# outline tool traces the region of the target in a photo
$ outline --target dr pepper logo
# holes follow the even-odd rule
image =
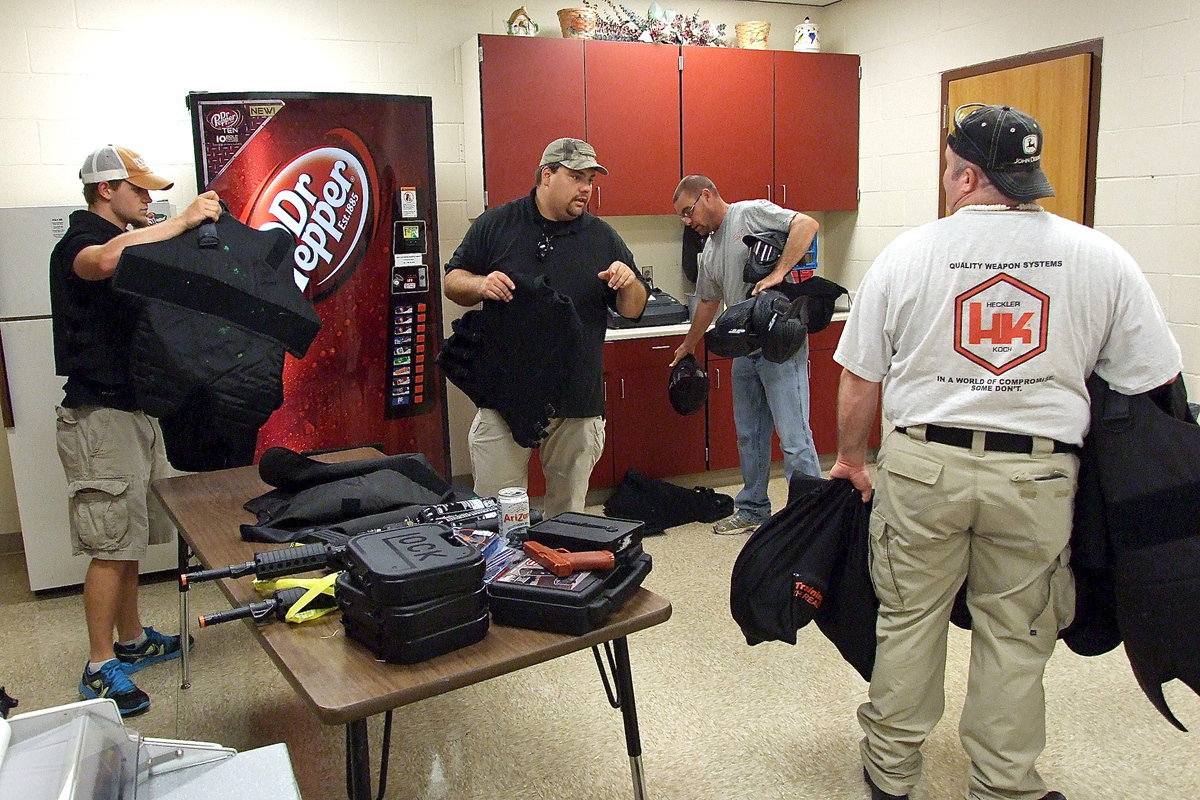
[[[1050,297],[1027,284],[1004,274],[1000,274],[959,295],[955,301],[955,351],[995,375],[999,375],[1035,357],[1046,350],[1046,343]]]
[[[362,158],[344,147],[324,146],[305,151],[278,169],[259,193],[250,210],[247,224],[260,230],[282,229],[291,234],[296,242],[294,257],[296,284],[315,301],[329,295],[351,275],[360,261],[371,233],[371,186],[374,170],[367,154]]]
[[[224,130],[235,129],[241,121],[241,113],[237,109],[231,108],[219,109],[211,113],[207,118],[208,125],[212,128],[219,130]]]

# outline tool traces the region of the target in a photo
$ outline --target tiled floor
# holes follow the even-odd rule
[[[868,796],[860,778],[854,710],[865,697],[865,685],[812,625],[802,630],[796,647],[775,643],[748,648],[728,612],[729,570],[746,536],[713,536],[705,524],[678,527],[644,543],[656,562],[645,584],[674,603],[671,621],[629,637],[649,794],[655,800],[862,800]],[[387,798],[456,800],[539,797],[585,800],[632,797],[619,713],[608,708],[591,655],[587,651],[400,709],[396,714]],[[1137,686],[1122,651],[1086,660],[1060,647],[1048,667],[1049,742],[1040,767],[1050,784],[1074,800],[1182,800],[1200,795],[1200,738],[1175,731],[1150,705]],[[145,735],[214,741],[241,749],[286,741],[306,800],[344,797],[343,731],[315,723],[256,643],[243,622],[198,631],[191,690],[180,691],[176,663],[152,667],[135,676],[154,701],[151,711],[128,724]],[[0,556],[0,683],[22,702],[18,712],[72,702],[86,648],[79,592],[34,597],[28,590],[20,555]],[[968,635],[954,628],[947,682],[947,716],[926,745],[926,776],[911,796],[916,800],[950,800],[964,797],[965,758],[957,742],[956,720],[964,689]],[[174,583],[169,579],[143,587],[144,617],[163,630],[177,629],[178,603]],[[1200,699],[1176,682],[1167,687],[1168,698],[1183,723],[1200,728]],[[191,607],[197,613],[222,609],[226,601],[211,584],[193,589]],[[781,478],[774,480],[771,492],[778,508],[785,494]],[[370,732],[376,746],[383,726],[375,719]]]

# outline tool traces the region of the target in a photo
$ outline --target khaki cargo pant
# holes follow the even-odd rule
[[[68,485],[69,518],[74,553],[109,560],[142,560],[148,545],[169,542],[177,530],[149,487],[153,480],[182,474],[167,462],[161,431],[156,420],[141,412],[130,412],[102,407],[63,408],[57,407],[57,447]]]
[[[863,763],[875,784],[888,794],[905,795],[919,780],[922,765],[921,746],[942,715],[948,623],[953,600],[965,578],[973,624],[967,694],[960,722],[960,738],[971,763],[967,794],[971,800],[1036,800],[1047,790],[1034,765],[1045,744],[1045,701],[1042,676],[1060,630],[1069,624],[1074,614],[1074,583],[1067,561],[1079,459],[1071,453],[1052,454],[1050,440],[1038,439],[1041,455],[984,452],[978,442],[973,450],[923,441],[923,425],[889,435],[879,453],[877,485],[871,520],[871,576],[881,603],[877,625],[877,653],[868,701],[857,712],[865,735],[861,745]]]
[[[605,420],[601,417],[583,418],[555,418],[550,421],[548,437],[540,444],[539,453],[546,484],[546,494],[543,501],[543,513],[546,518],[568,511],[582,511],[585,507],[588,485],[593,468],[602,454],[605,438]],[[527,488],[528,463],[532,450],[518,445],[513,438],[510,429],[498,412],[492,409],[479,409],[469,430],[468,442],[474,477],[474,491],[478,496],[495,497],[500,489],[511,487]]]

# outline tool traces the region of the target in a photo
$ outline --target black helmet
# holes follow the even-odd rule
[[[750,328],[752,313],[756,298],[750,298],[728,307],[717,319],[713,327],[705,333],[705,342],[708,350],[718,355],[732,358],[749,355],[758,349],[759,345],[753,339]]]
[[[781,255],[787,240],[787,233],[778,231],[765,231],[757,233],[751,233],[743,237],[743,242],[748,246],[749,250],[747,261],[743,269],[743,280],[747,283],[754,284],[766,277],[773,271]]]
[[[766,290],[756,296],[751,316],[751,330],[765,359],[774,363],[782,363],[793,357],[803,344],[807,333],[807,297],[792,301],[778,291]]]
[[[670,402],[675,411],[681,415],[688,415],[698,412],[706,405],[709,389],[709,380],[707,374],[701,369],[697,359],[691,354],[687,354],[672,368],[668,389]]]

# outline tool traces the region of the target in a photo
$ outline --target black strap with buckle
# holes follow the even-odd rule
[[[1032,454],[1034,449],[1034,437],[1027,435],[996,432],[984,432],[984,450],[988,451]],[[968,429],[927,424],[925,428],[925,437],[927,441],[969,449],[972,445],[975,431]],[[1078,451],[1078,447],[1053,439],[1053,453],[1074,453]],[[895,427],[898,432],[905,433],[907,429],[903,427]]]

